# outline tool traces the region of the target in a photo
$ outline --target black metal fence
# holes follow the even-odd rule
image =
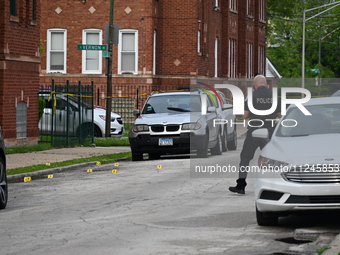
[[[118,114],[122,117],[124,123],[128,124],[134,122],[135,118],[133,114],[133,110],[142,108],[146,100],[151,93],[155,91],[164,91],[162,92],[171,91],[175,91],[179,89],[178,85],[155,86],[155,85],[150,86],[144,85],[113,85],[112,90],[112,111]],[[95,105],[106,107],[106,92],[105,88],[97,88],[94,97]]]
[[[77,85],[70,85],[68,81],[67,81],[66,85],[55,85],[53,79],[51,86],[43,87],[40,88],[39,93],[40,100],[43,105],[43,110],[39,120],[40,142],[46,142],[51,143],[52,146],[68,146],[76,144],[83,144],[87,141],[93,143],[94,141],[94,118],[93,114],[94,92],[93,94],[94,84],[88,85],[82,85],[80,80]]]

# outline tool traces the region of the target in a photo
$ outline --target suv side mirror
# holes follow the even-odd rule
[[[210,106],[209,108],[208,106],[207,112],[216,112],[216,107],[214,106]]]
[[[133,115],[138,117],[139,115],[140,117],[140,110],[139,109],[135,109],[134,111],[133,109]]]

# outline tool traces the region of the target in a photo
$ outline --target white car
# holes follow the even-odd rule
[[[39,124],[40,133],[45,134],[50,134],[53,126],[53,132],[58,135],[68,133],[72,135],[76,135],[80,132],[87,132],[87,130],[92,130],[92,128],[86,128],[92,125],[92,108],[93,110],[93,129],[94,137],[105,137],[106,117],[106,111],[104,108],[96,107],[93,108],[89,105],[75,97],[62,94],[56,94],[56,106],[54,108],[54,99],[49,100],[50,93],[40,92],[39,96],[45,100],[45,107],[41,118]],[[121,138],[125,129],[123,123],[121,116],[115,113],[111,113],[110,137]],[[53,106],[55,111],[53,113]]]
[[[270,141],[267,129],[259,129],[253,132],[253,137],[269,141],[262,150],[259,159],[259,167],[255,175],[255,195],[257,224],[262,225],[274,225],[278,223],[279,217],[288,215],[295,212],[302,212],[310,210],[317,210],[340,209],[340,154],[339,150],[340,138],[340,97],[328,97],[312,99],[303,105],[312,115],[304,115],[300,109],[293,105],[288,108],[286,116],[282,117],[275,129]]]

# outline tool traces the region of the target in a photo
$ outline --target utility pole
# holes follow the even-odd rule
[[[306,27],[306,22],[328,11],[340,5],[340,1],[336,1],[336,2],[331,3],[320,6],[314,8],[308,9],[303,9],[303,13],[302,28],[303,32],[302,37],[302,80],[302,88],[306,87],[305,86],[305,39],[306,35],[305,34]],[[329,7],[327,6],[332,6],[324,10],[313,16],[306,18],[306,13],[310,11],[317,10],[322,9],[320,8]]]
[[[112,102],[112,56],[113,36],[113,30],[114,10],[114,0],[110,0],[110,7],[109,28],[109,35],[108,52],[109,56],[107,59],[107,87],[106,108],[106,120],[105,137],[110,137],[111,122]]]

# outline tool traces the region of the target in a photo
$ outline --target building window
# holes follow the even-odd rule
[[[66,48],[67,50],[66,43],[67,31],[64,29],[50,29],[47,34],[48,38],[47,39],[47,72],[50,73],[66,73]]]
[[[247,69],[246,78],[252,78],[253,70],[252,66],[253,62],[253,45],[251,43],[247,43]]]
[[[265,75],[265,47],[263,46],[259,46],[258,53],[259,51],[258,55],[259,53],[258,60],[258,73],[264,75]]]
[[[214,70],[215,68],[214,73],[214,77],[218,77],[218,38],[215,38],[215,57]]]
[[[229,9],[233,11],[237,11],[237,0],[230,0],[229,5]]]
[[[197,52],[199,53],[201,50],[201,31],[198,31],[197,40]]]
[[[32,20],[35,21],[36,19],[36,0],[32,0]]]
[[[259,10],[259,20],[263,22],[265,22],[265,13],[266,11],[265,0],[260,0],[259,5],[260,3]]]
[[[94,50],[82,50],[82,73],[93,74],[102,74],[102,51]],[[83,38],[82,42],[83,44],[94,45],[101,45],[102,43],[102,31],[99,29],[87,29],[83,30]]]
[[[156,41],[157,37],[157,32],[155,29],[154,33],[153,42],[153,75],[157,74],[156,73],[156,59],[157,39]]]
[[[219,0],[215,0],[215,6],[218,7],[219,7]]]
[[[246,0],[247,2],[246,1],[247,7],[246,5],[247,9],[247,16],[249,16],[253,17],[253,11],[252,4],[252,0]]]
[[[16,7],[16,0],[10,0],[10,15],[13,16],[17,16]]]
[[[27,136],[27,104],[23,102],[19,102],[17,105],[16,112],[16,128],[17,138],[26,138]]]
[[[229,77],[232,78],[236,78],[236,40],[234,39],[229,39],[229,58],[228,69]]]
[[[138,66],[138,31],[136,30],[120,30],[119,35],[119,42],[120,42],[119,46],[118,61],[118,72],[119,74],[128,73],[137,74],[138,72],[137,68]]]

